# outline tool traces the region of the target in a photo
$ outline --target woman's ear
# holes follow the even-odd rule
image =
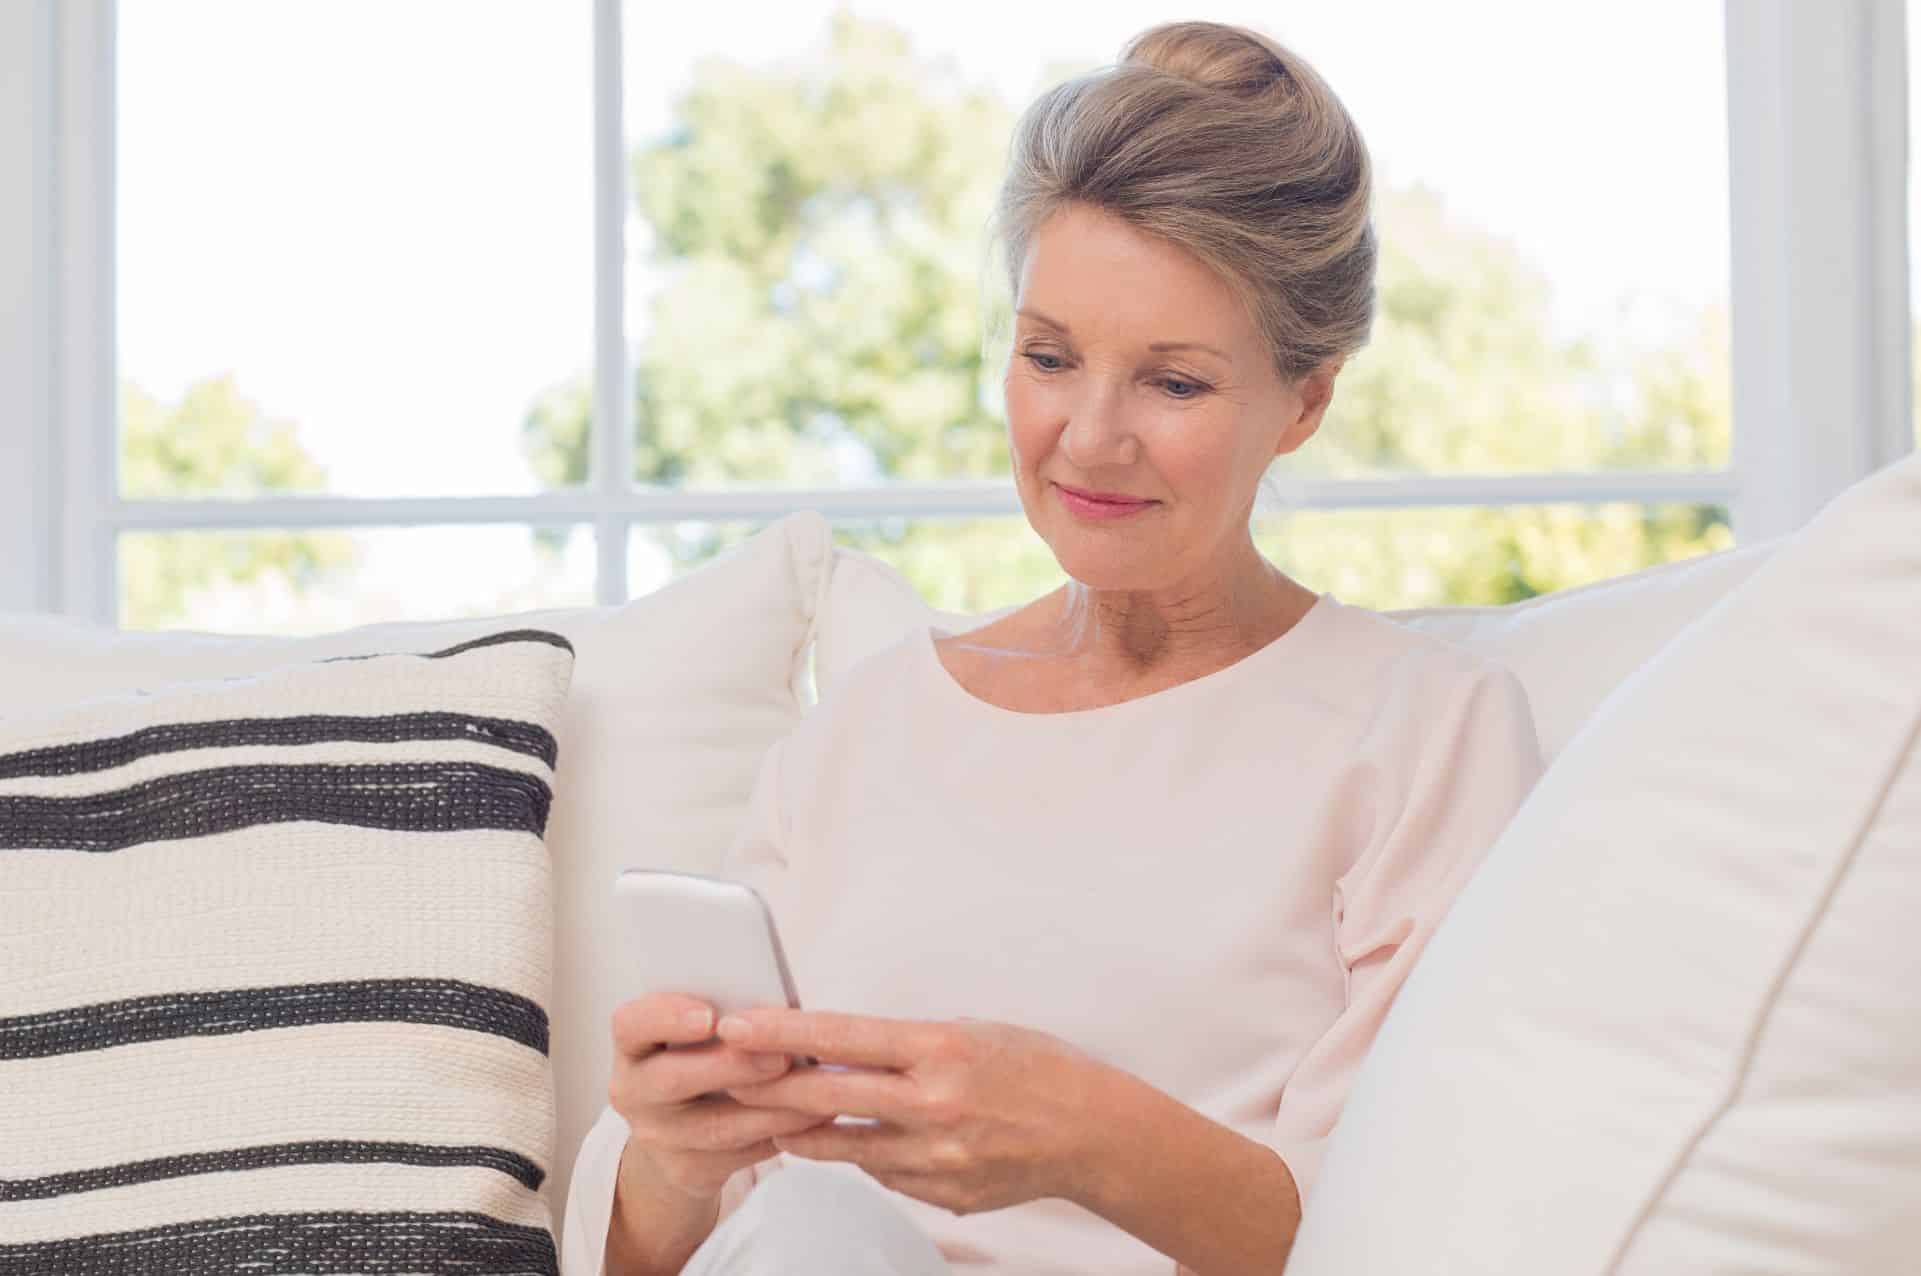
[[[1344,357],[1323,363],[1301,378],[1292,392],[1299,402],[1297,418],[1283,430],[1275,451],[1276,456],[1291,452],[1306,442],[1318,429],[1331,402],[1335,380],[1345,361]]]

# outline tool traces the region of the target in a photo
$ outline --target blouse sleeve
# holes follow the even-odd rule
[[[626,1123],[611,1106],[604,1106],[576,1154],[563,1213],[563,1228],[560,1248],[561,1276],[601,1276],[619,1164],[627,1135]]]
[[[563,1213],[562,1276],[603,1276],[606,1240],[611,1223],[618,1168],[628,1135],[626,1121],[607,1104],[578,1150]],[[762,758],[749,802],[746,822],[723,857],[718,875],[748,882],[768,896],[779,870],[785,866],[785,808],[780,798],[781,756],[785,740],[777,741]],[[723,1185],[716,1227],[738,1207],[758,1178],[757,1170],[775,1157],[738,1169]]]
[[[1363,853],[1335,883],[1333,905],[1335,943],[1347,984],[1344,1009],[1302,1058],[1283,1090],[1270,1143],[1288,1165],[1304,1202],[1315,1180],[1326,1141],[1337,1120],[1354,1073],[1425,944],[1458,893],[1516,812],[1544,768],[1529,699],[1519,679],[1502,667],[1470,680],[1429,729],[1402,734],[1415,742],[1395,770],[1403,772],[1396,809],[1383,812]]]
[[[723,859],[719,875],[754,886],[778,918],[784,912],[782,886],[785,879],[789,841],[788,805],[785,799],[785,762],[792,734],[773,744],[762,759],[750,802],[748,820]],[[762,1168],[776,1166],[780,1157],[776,1154],[737,1170],[723,1186],[716,1226],[727,1219],[762,1176]]]

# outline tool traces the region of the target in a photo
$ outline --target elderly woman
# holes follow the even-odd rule
[[[1013,469],[1025,514],[1070,579],[1063,587],[964,635],[925,628],[867,659],[766,758],[727,872],[759,889],[777,917],[807,1010],[757,1009],[715,1031],[709,1006],[668,992],[626,1003],[614,1016],[611,1103],[581,1151],[567,1218],[566,1261],[580,1276],[730,1272],[1277,1273],[1355,1069],[1435,924],[1543,767],[1524,688],[1505,667],[1296,582],[1263,559],[1249,536],[1253,498],[1270,461],[1305,444],[1323,419],[1341,363],[1368,338],[1375,260],[1368,152],[1343,106],[1300,57],[1247,29],[1184,21],[1136,36],[1118,64],[1051,89],[1021,119],[996,215],[1017,303],[1004,391]],[[838,1070],[789,1065],[808,1054]]]

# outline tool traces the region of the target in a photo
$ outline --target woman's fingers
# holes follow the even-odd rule
[[[942,1169],[938,1143],[925,1134],[880,1121],[839,1121],[829,1116],[815,1129],[782,1133],[779,1137],[784,1149],[809,1159],[853,1162],[870,1172]]]
[[[663,1142],[694,1151],[737,1152],[765,1142],[764,1156],[776,1155],[779,1150],[766,1140],[798,1134],[832,1119],[789,1110],[748,1108],[724,1098],[698,1101],[659,1113],[658,1136]]]
[[[713,1035],[714,1009],[695,997],[665,991],[635,999],[618,1006],[611,1020],[615,1059],[609,1087],[609,1101],[629,1118],[640,1107],[682,1103],[708,1093],[761,1082],[780,1075],[789,1065],[784,1055],[746,1051],[723,1043]]]
[[[660,992],[622,1004],[611,1020],[614,1049],[608,1094],[610,1103],[629,1125],[629,1144],[623,1167],[632,1162],[634,1175],[702,1198],[719,1191],[733,1171],[779,1153],[772,1139],[812,1128],[821,1122],[812,1114],[773,1107],[749,1108],[726,1095],[728,1088],[756,1085],[780,1076],[792,1063],[784,1054],[752,1052],[726,1044],[713,1035],[713,1010],[697,998]]]
[[[610,1087],[610,1102],[625,1114],[633,1108],[682,1104],[734,1088],[760,1084],[783,1075],[790,1065],[785,1056],[752,1054],[718,1043],[660,1049],[640,1059],[617,1059]]]
[[[910,1127],[939,1122],[946,1118],[944,1109],[913,1076],[887,1069],[822,1064],[816,1067],[796,1067],[783,1074],[778,1072],[757,1084],[730,1089],[731,1097],[746,1105],[871,1119]]]
[[[637,1059],[645,1057],[666,1044],[691,1044],[713,1039],[714,1009],[702,1000],[685,994],[661,992],[630,1000],[617,1007],[612,1018],[612,1035],[617,1052]]]
[[[948,1037],[945,1024],[779,1007],[760,1007],[731,1014],[720,1037],[744,1049],[783,1053],[884,1070],[905,1070],[938,1054]]]

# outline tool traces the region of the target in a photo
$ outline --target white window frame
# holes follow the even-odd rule
[[[633,526],[687,519],[759,521],[810,507],[838,522],[879,517],[951,518],[1019,514],[1012,483],[1000,480],[817,489],[664,489],[631,484],[631,408],[623,312],[625,184],[620,0],[595,0],[595,423],[589,481],[582,487],[527,496],[397,499],[298,497],[229,501],[127,501],[118,496],[114,290],[114,0],[10,0],[0,7],[0,547],[0,610],[49,611],[111,624],[116,614],[115,537],[124,530],[410,526],[491,523],[591,525],[597,540],[596,600],[610,605],[626,598],[628,533]],[[1290,481],[1286,505],[1314,509],[1616,501],[1724,504],[1742,542],[1793,530],[1843,487],[1913,449],[1908,360],[1905,0],[1726,0],[1730,163],[1733,458],[1727,469],[1422,476]]]

